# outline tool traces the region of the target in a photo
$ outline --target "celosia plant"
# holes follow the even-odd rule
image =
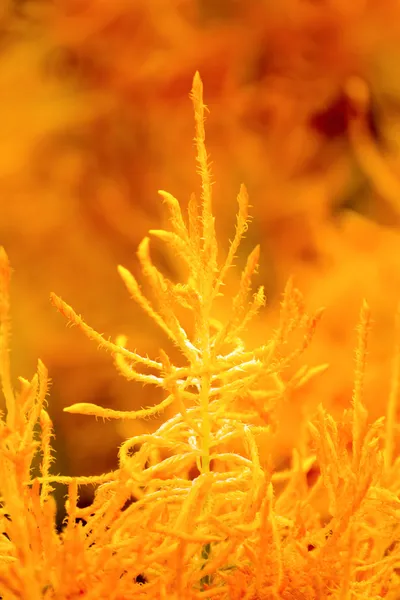
[[[394,461],[395,422],[400,350],[395,351],[393,382],[386,423],[383,418],[368,426],[362,394],[370,316],[366,302],[361,309],[352,405],[338,424],[321,406],[312,422],[305,422],[302,442],[294,450],[291,468],[277,472],[267,449],[273,438],[279,403],[327,367],[298,366],[298,359],[309,344],[322,311],[308,317],[300,294],[289,281],[283,297],[280,322],[271,339],[259,348],[246,347],[245,328],[265,303],[262,286],[251,297],[251,281],[258,265],[259,247],[250,252],[225,322],[215,320],[214,308],[248,225],[248,199],[244,186],[239,192],[236,230],[224,260],[219,258],[212,207],[212,183],[205,143],[202,83],[197,73],[191,90],[195,110],[197,161],[201,178],[201,204],[192,196],[185,221],[178,201],[168,193],[160,192],[170,212],[171,231],[153,230],[151,234],[169,245],[185,266],[187,276],[183,283],[170,282],[152,262],[148,237],[139,246],[138,257],[155,298],[149,300],[132,274],[121,266],[118,270],[130,294],[178,349],[180,358],[175,365],[164,350],[154,359],[128,349],[124,336],[112,342],[91,328],[69,305],[53,294],[52,301],[61,313],[93,340],[113,354],[117,370],[127,379],[157,386],[165,395],[158,405],[129,413],[81,403],[68,407],[67,412],[106,418],[139,419],[174,406],[176,412],[153,434],[135,435],[120,446],[118,470],[98,477],[66,477],[50,475],[52,426],[44,405],[49,381],[42,362],[32,381],[20,380],[21,390],[17,395],[11,381],[8,352],[10,267],[4,250],[0,255],[0,372],[7,413],[0,430],[0,484],[2,499],[0,530],[0,591],[3,599],[151,599],[199,600],[203,598],[262,600],[281,598],[287,600],[396,598],[399,589],[397,540],[399,535],[398,460]],[[67,517],[60,535],[55,528],[55,506],[51,484],[56,482],[68,484]],[[78,488],[85,482],[98,486],[92,506],[78,509]],[[322,503],[327,508],[320,514],[315,508]]]

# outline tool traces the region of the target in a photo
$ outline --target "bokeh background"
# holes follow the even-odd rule
[[[265,284],[269,304],[247,334],[249,343],[262,343],[275,326],[280,299],[287,277],[292,274],[310,309],[325,305],[327,311],[305,360],[308,364],[331,363],[328,372],[288,399],[281,412],[275,451],[278,463],[284,464],[297,440],[301,420],[321,401],[338,415],[351,401],[355,328],[362,297],[369,299],[375,323],[371,341],[365,398],[372,418],[384,413],[389,381],[395,310],[400,293],[400,2],[396,0],[79,0],[1,0],[0,15],[0,243],[7,249],[13,268],[13,368],[16,375],[31,376],[38,356],[47,364],[53,381],[49,409],[56,429],[57,471],[72,475],[101,473],[116,466],[117,446],[134,431],[154,431],[159,419],[126,425],[62,413],[63,406],[85,401],[127,410],[156,402],[153,390],[126,383],[115,373],[111,358],[66,324],[48,301],[51,290],[60,295],[96,329],[110,336],[126,333],[134,347],[151,355],[167,345],[165,339],[130,300],[115,268],[122,263],[139,278],[136,247],[148,230],[167,224],[157,189],[168,189],[186,205],[191,192],[197,191],[192,106],[188,96],[195,70],[201,73],[208,107],[207,140],[214,171],[214,202],[219,239],[225,248],[234,228],[237,192],[242,181],[248,186],[254,218],[236,265],[242,266],[247,252],[260,241],[262,256],[258,283]],[[167,276],[178,279],[180,267],[174,258],[155,243],[152,254]]]

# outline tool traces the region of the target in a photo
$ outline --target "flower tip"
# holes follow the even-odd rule
[[[124,266],[120,265],[118,265],[117,268],[118,273],[121,277],[123,280],[129,273],[128,268],[127,270]]]
[[[191,93],[191,98],[195,100],[200,101],[202,102],[203,88],[203,84],[200,75],[199,71],[196,71],[193,80],[192,88]]]
[[[139,257],[147,256],[149,252],[150,238],[147,236],[143,238],[138,247],[138,249],[137,253]]]
[[[92,405],[85,403],[77,403],[70,406],[65,407],[63,408],[63,412],[64,412],[72,414],[85,414],[85,408]]]
[[[193,82],[194,86],[196,83],[198,86],[199,82],[201,85],[201,79],[200,74],[198,70],[197,69],[194,75]]]

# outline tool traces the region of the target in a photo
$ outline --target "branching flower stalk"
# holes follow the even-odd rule
[[[61,299],[54,295],[51,300],[70,322],[79,326],[86,335],[113,353],[117,369],[128,379],[156,385],[167,390],[168,396],[155,407],[127,413],[85,404],[71,406],[66,411],[110,418],[137,418],[151,415],[174,402],[180,412],[160,429],[157,436],[136,436],[122,445],[120,452],[121,468],[128,471],[130,479],[135,479],[135,495],[145,499],[150,490],[157,489],[159,477],[187,473],[193,463],[197,464],[200,475],[191,486],[192,491],[183,503],[180,514],[169,533],[174,539],[187,529],[188,540],[179,542],[180,561],[189,551],[189,539],[193,542],[210,517],[228,507],[231,493],[231,515],[226,511],[226,525],[209,531],[210,541],[203,539],[200,590],[210,581],[209,576],[241,547],[240,536],[229,532],[229,522],[246,523],[256,518],[272,475],[261,469],[255,436],[269,431],[270,425],[263,403],[269,395],[276,402],[287,387],[280,375],[285,369],[309,343],[320,313],[310,318],[305,314],[299,293],[289,285],[284,298],[281,327],[267,345],[253,350],[246,350],[240,335],[265,302],[264,290],[261,286],[249,301],[252,278],[258,267],[259,246],[250,253],[240,281],[239,289],[233,299],[231,315],[225,323],[218,323],[213,317],[213,309],[248,225],[248,195],[243,185],[238,195],[238,213],[235,233],[223,264],[218,266],[218,247],[212,210],[212,178],[205,143],[203,91],[200,76],[196,73],[191,94],[195,113],[197,162],[201,181],[201,201],[199,210],[195,196],[191,197],[188,208],[188,222],[184,220],[178,200],[165,191],[159,192],[169,210],[172,231],[152,230],[149,234],[164,241],[185,264],[188,278],[184,284],[172,284],[151,261],[149,237],[139,245],[138,256],[144,275],[149,281],[157,306],[144,295],[139,284],[127,269],[119,266],[119,272],[130,294],[180,350],[186,366],[172,365],[165,352],[157,362],[126,349],[127,340],[121,337],[113,344],[94,331]],[[304,346],[285,357],[284,346],[290,333],[297,328],[304,329]],[[147,469],[143,469],[153,446],[175,452],[173,456]],[[192,337],[180,324],[176,313],[182,308],[191,312],[194,324]],[[250,399],[252,392],[260,392],[260,381],[267,383],[263,400]],[[236,440],[240,452],[223,451],[222,447]],[[142,447],[133,458],[129,458],[133,445]],[[195,509],[198,521],[194,527],[189,516]],[[311,377],[314,373],[310,371],[301,375]],[[137,370],[141,364],[145,371]],[[220,552],[215,551],[218,542]]]
[[[155,359],[131,350],[124,335],[112,341],[95,331],[65,302],[53,293],[52,300],[57,309],[89,338],[112,353],[117,370],[126,379],[156,386],[163,396],[158,404],[135,411],[123,411],[86,403],[71,405],[66,412],[105,418],[133,420],[152,416],[170,407],[176,410],[153,434],[134,435],[120,446],[118,470],[94,477],[69,477],[50,474],[52,425],[45,406],[48,384],[47,372],[41,361],[31,381],[20,378],[20,392],[14,390],[10,373],[9,348],[9,296],[10,268],[5,251],[0,249],[0,376],[7,414],[0,418],[0,594],[3,600],[197,600],[396,600],[400,583],[400,459],[396,455],[400,322],[397,318],[397,338],[387,416],[370,424],[362,398],[371,317],[367,302],[362,306],[358,331],[354,388],[351,406],[338,422],[320,405],[312,422],[305,421],[302,441],[293,450],[292,465],[276,472],[267,446],[273,442],[280,403],[326,369],[326,364],[311,367],[297,362],[310,343],[322,312],[307,316],[301,294],[289,280],[283,295],[279,323],[271,338],[259,347],[249,348],[243,332],[265,303],[263,286],[251,295],[252,281],[259,261],[259,246],[249,254],[225,322],[215,320],[214,309],[248,226],[248,197],[243,185],[239,191],[236,230],[224,259],[219,258],[212,206],[212,177],[205,146],[203,93],[200,77],[196,74],[191,95],[195,112],[197,161],[201,182],[201,202],[192,195],[185,220],[178,200],[165,191],[159,192],[169,211],[171,231],[153,230],[149,234],[165,242],[185,265],[186,277],[182,283],[171,282],[151,261],[150,238],[145,238],[138,248],[138,258],[152,294],[149,299],[134,276],[121,265],[118,270],[129,293],[180,352],[175,363],[163,349]],[[53,483],[68,485],[67,515],[61,535],[56,531]],[[79,485],[90,483],[97,487],[91,506],[79,509]],[[183,326],[182,314],[191,315],[192,325]],[[314,472],[316,483],[308,482],[310,470]]]

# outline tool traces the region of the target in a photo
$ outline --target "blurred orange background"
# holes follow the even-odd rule
[[[283,462],[297,441],[300,420],[321,402],[338,415],[351,400],[356,320],[363,296],[369,301],[375,321],[366,385],[366,402],[372,418],[384,413],[389,381],[395,312],[400,290],[400,2],[391,0],[94,0],[3,0],[0,12],[0,244],[5,247],[15,272],[13,282],[13,362],[15,375],[31,376],[38,356],[45,362],[53,379],[50,408],[56,431],[57,471],[73,474],[99,473],[115,467],[118,444],[135,430],[155,430],[157,419],[127,426],[63,413],[62,408],[76,402],[91,402],[128,410],[155,402],[154,392],[125,382],[115,373],[112,360],[66,324],[50,305],[49,292],[55,291],[84,316],[92,327],[112,337],[123,332],[142,353],[155,354],[167,341],[130,300],[115,268],[123,263],[140,279],[135,252],[148,229],[167,224],[157,189],[168,189],[185,205],[191,193],[197,190],[192,109],[188,96],[194,71],[200,71],[210,112],[206,125],[208,149],[213,162],[215,211],[222,255],[235,224],[236,197],[241,181],[248,187],[254,219],[236,265],[242,267],[245,254],[259,241],[262,249],[260,283],[266,284],[267,307],[247,333],[249,343],[260,343],[276,324],[277,309],[286,279],[292,274],[309,307],[326,306],[326,314],[305,359],[309,364],[330,363],[330,370],[290,400],[290,410],[283,409],[275,453]],[[179,264],[157,243],[152,251],[157,262],[169,277],[179,278]]]

